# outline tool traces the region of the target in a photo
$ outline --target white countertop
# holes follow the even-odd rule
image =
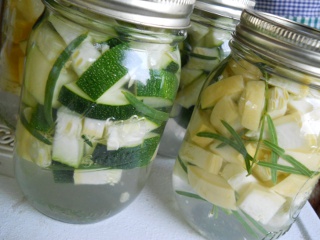
[[[62,223],[46,217],[31,207],[23,196],[14,178],[0,175],[0,240],[92,240],[126,240],[130,239],[167,240],[195,240],[203,238],[188,225],[179,214],[173,198],[171,183],[171,176],[174,160],[158,156],[155,160],[149,180],[142,192],[133,203],[117,215],[98,223],[85,225],[77,225]],[[279,240],[315,240],[319,239],[320,233],[320,220],[308,202],[302,210],[298,218],[289,231]]]

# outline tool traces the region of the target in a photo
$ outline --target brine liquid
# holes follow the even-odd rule
[[[7,124],[10,128],[15,129],[15,126],[17,122],[18,117],[19,101],[19,96],[14,94],[3,91],[0,88],[0,121],[1,121]]]
[[[23,192],[33,207],[44,214],[54,219],[64,222],[81,224],[97,222],[110,217],[119,212],[126,207],[135,199],[142,189],[150,172],[150,165],[145,167],[123,170],[121,178],[119,182],[114,184],[103,184],[97,185],[81,184],[77,185],[65,182],[59,183],[54,182],[53,171],[41,168],[35,164],[15,156],[15,170],[16,178]]]
[[[175,199],[184,219],[197,231],[207,239],[220,240],[259,240],[257,239],[266,240],[277,239],[288,231],[290,227],[290,223],[285,231],[283,226],[278,226],[281,230],[273,232],[263,232],[248,220],[244,214],[239,211],[233,213],[223,210],[204,200],[193,197],[182,195],[179,191],[187,193],[196,194],[188,183],[186,178],[181,174],[182,170],[178,161],[175,165],[173,173],[173,188],[175,192]]]

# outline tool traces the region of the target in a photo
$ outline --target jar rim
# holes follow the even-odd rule
[[[277,16],[272,14],[258,11],[244,10],[242,13],[239,24],[237,25],[231,41],[231,47],[232,45],[232,41],[240,42],[239,43],[248,47],[259,54],[269,59],[280,61],[283,64],[289,65],[312,74],[320,76],[320,30],[293,21],[286,18]]]
[[[91,11],[95,13],[121,20],[142,25],[146,25],[152,27],[156,27],[170,29],[184,29],[190,27],[190,19],[194,6],[196,0],[107,0],[109,1],[101,0],[53,0],[62,4],[79,8]]]
[[[239,20],[242,12],[245,9],[253,9],[255,5],[255,0],[197,0],[194,8],[197,9],[207,12],[212,13],[214,13],[225,17],[232,18]]]

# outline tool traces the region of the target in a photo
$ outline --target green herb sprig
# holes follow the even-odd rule
[[[282,171],[288,173],[303,175],[309,177],[311,177],[318,173],[318,172],[311,171],[305,166],[293,157],[285,153],[285,150],[278,146],[276,131],[272,120],[270,116],[266,115],[269,131],[270,136],[270,140],[263,139],[262,144],[266,147],[271,150],[271,162],[260,161],[256,159],[256,156],[252,157],[247,151],[244,144],[245,140],[243,140],[239,134],[226,122],[222,120],[221,121],[224,126],[231,133],[233,140],[216,133],[206,132],[201,132],[197,133],[197,136],[202,137],[212,138],[220,141],[224,144],[228,145],[233,148],[237,151],[243,156],[248,174],[249,176],[252,172],[252,169],[255,163],[260,166],[267,167],[271,169],[272,179],[273,183],[277,183],[277,171]],[[277,163],[279,157],[280,157],[292,165],[292,167],[283,165]],[[262,136],[262,134],[259,135]]]

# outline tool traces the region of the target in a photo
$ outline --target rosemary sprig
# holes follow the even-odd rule
[[[211,138],[221,141],[222,143],[230,146],[240,153],[243,156],[248,174],[252,173],[253,164],[258,164],[258,165],[270,168],[273,175],[272,181],[276,184],[276,171],[280,170],[289,173],[304,175],[310,177],[311,177],[316,173],[313,171],[311,171],[296,159],[289,155],[285,154],[285,150],[277,145],[278,141],[277,140],[276,131],[274,125],[270,116],[266,114],[267,118],[271,141],[266,139],[260,140],[262,143],[272,151],[273,155],[270,162],[255,161],[255,156],[253,157],[248,153],[245,147],[244,142],[239,134],[225,121],[221,121],[226,128],[231,134],[233,139],[228,138],[216,133],[206,132],[201,132],[197,133],[197,136]],[[294,167],[288,167],[277,163],[279,157],[280,157],[290,163]]]
[[[182,160],[179,155],[177,157],[178,161],[185,173],[189,172],[187,171],[187,167]]]
[[[230,133],[232,136],[234,140],[228,138],[216,133],[206,132],[201,132],[197,133],[197,136],[204,137],[212,138],[221,141],[221,142],[230,146],[240,153],[243,156],[248,174],[252,174],[252,166],[254,162],[254,160],[252,156],[248,153],[244,145],[243,141],[237,132],[226,122],[222,120],[222,123]]]
[[[192,198],[201,200],[206,201],[207,201],[207,200],[203,198],[196,194],[191,193],[183,191],[181,191],[177,190],[176,193],[180,195]]]
[[[266,230],[257,222],[247,214],[237,211],[232,211],[229,213],[228,209],[221,208],[215,205],[214,204],[210,213],[211,214],[213,215],[215,219],[219,216],[218,215],[219,210],[222,210],[225,214],[229,214],[232,213],[243,227],[245,228],[248,233],[256,237],[258,237],[257,233],[252,229],[250,225],[245,219],[249,220],[252,225],[257,229],[264,234],[266,233]],[[207,200],[199,196],[199,195],[188,192],[182,191],[177,190],[176,193],[183,196],[201,200],[208,202]]]
[[[278,140],[276,132],[275,127],[271,118],[270,115],[266,115],[268,126],[270,138],[270,140],[274,145],[278,145]],[[274,184],[277,182],[277,172],[275,168],[271,168],[271,179]],[[278,155],[273,151],[271,153],[271,163],[276,164],[277,164],[278,159]]]
[[[302,172],[293,167],[283,165],[279,164],[275,164],[270,162],[266,162],[260,161],[262,162],[258,162],[257,164],[264,167],[268,167],[268,168],[289,173],[302,175],[306,175],[302,173],[300,173]]]
[[[304,175],[310,177],[312,177],[315,172],[313,171],[311,171],[301,163],[293,157],[289,155],[285,154],[285,150],[280,147],[277,145],[267,140],[264,140],[263,142],[265,146],[266,146],[272,150],[273,152],[283,159],[290,163],[293,167],[295,169],[300,173],[298,174]],[[278,164],[273,164],[275,169],[276,166],[277,167]],[[289,173],[294,173],[291,171],[289,171]]]

